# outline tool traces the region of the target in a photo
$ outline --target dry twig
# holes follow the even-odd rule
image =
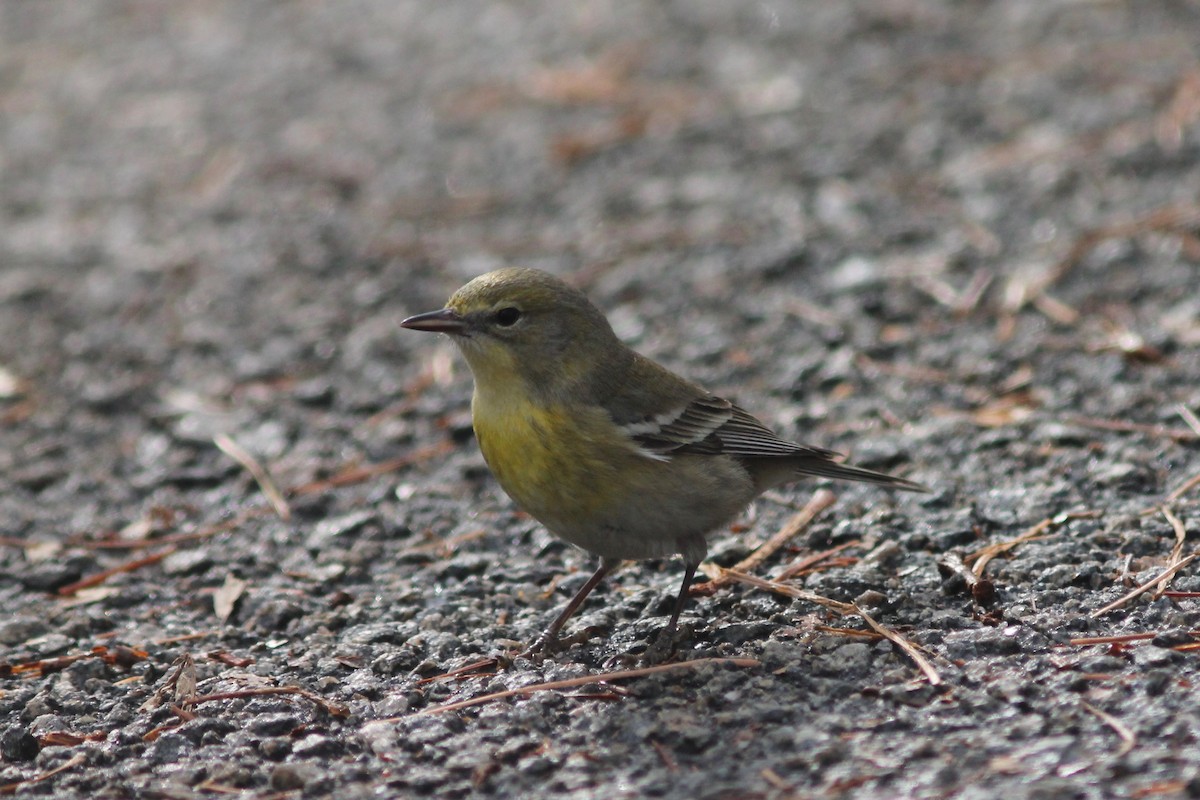
[[[495,671],[481,672],[485,670],[493,670],[501,663],[495,658],[485,658],[450,671],[429,677],[420,679],[417,684],[422,684],[454,679],[461,679],[495,675]]]
[[[746,668],[758,666],[760,662],[754,659],[742,658],[702,658],[694,660],[637,669],[623,670],[571,679],[552,681],[484,695],[466,700],[446,704],[422,710],[417,715],[427,715],[454,711],[511,697],[527,695],[543,691],[549,691],[612,681],[633,679],[659,673],[693,668],[709,664],[725,664]],[[380,721],[393,721],[400,718],[391,718]]]
[[[1197,436],[1200,436],[1200,418],[1189,408],[1186,405],[1180,404],[1177,407],[1177,412],[1185,422]]]
[[[85,753],[80,752],[75,754],[64,763],[33,778],[2,785],[0,785],[0,794],[13,794],[22,788],[48,779],[63,772],[85,763],[86,759]]]
[[[733,569],[744,572],[756,569],[793,538],[806,528],[823,511],[836,502],[836,495],[825,489],[817,491],[803,508],[789,519],[787,523],[765,543],[736,565]],[[696,595],[710,595],[722,586],[731,582],[719,575],[707,582],[691,587],[691,594]]]
[[[655,750],[667,771],[673,773],[677,773],[679,768],[677,763],[671,754],[663,744],[654,739],[648,739],[650,743]]]
[[[936,301],[950,309],[957,317],[965,316],[976,308],[984,293],[995,277],[988,269],[978,269],[965,287],[959,291],[944,281],[925,273],[918,273],[910,277],[914,286],[927,294]]]
[[[1082,700],[1081,705],[1085,710],[1094,715],[1114,730],[1122,741],[1122,745],[1114,755],[1118,758],[1127,754],[1137,745],[1136,737],[1133,731],[1112,715]]]
[[[70,584],[60,587],[57,591],[58,596],[70,596],[83,589],[98,585],[116,575],[136,570],[160,562],[168,556],[177,551],[177,547],[172,546],[154,554],[119,565],[92,575]]]
[[[761,578],[729,568],[716,567],[720,575],[727,575],[730,581],[741,583],[785,596],[810,602],[832,610],[840,614],[846,615],[856,613],[854,604],[836,600],[787,584],[767,579]]]
[[[1176,573],[1196,559],[1197,554],[1193,553],[1165,570],[1156,577],[1132,590],[1117,600],[1097,610],[1090,615],[1093,619],[1099,617],[1110,611],[1120,607],[1131,600],[1144,593],[1152,590],[1160,585],[1169,581]]]
[[[1082,233],[1058,262],[1045,268],[1037,276],[1031,276],[1028,271],[1021,271],[1012,277],[1006,287],[1001,332],[1002,337],[1010,336],[1015,325],[1015,314],[1027,305],[1033,305],[1053,320],[1069,324],[1078,317],[1078,313],[1046,294],[1050,288],[1062,279],[1096,247],[1109,240],[1129,238],[1144,233],[1159,232],[1186,238],[1200,222],[1200,206],[1190,205],[1163,206],[1134,219],[1113,223]]]
[[[228,520],[195,531],[154,538],[123,539],[109,538],[89,541],[70,539],[65,543],[69,546],[100,550],[135,550],[160,545],[182,544],[205,539],[235,529],[251,518],[264,515],[268,510],[264,507],[256,507],[243,510]]]
[[[1197,473],[1182,484],[1177,488],[1167,495],[1166,503],[1171,503],[1177,500],[1200,484],[1200,473]]]
[[[897,632],[881,624],[855,604],[855,612],[875,631],[891,641],[907,654],[917,665],[925,675],[930,685],[936,686],[942,683],[940,675],[914,644]]]
[[[1183,560],[1183,550],[1187,534],[1183,521],[1167,507],[1163,506],[1161,511],[1173,529],[1175,536],[1175,541],[1167,567],[1172,567]],[[1169,587],[1169,582],[1164,582],[1155,590],[1154,597],[1159,598]]]
[[[1089,417],[1069,415],[1063,421],[1070,424],[1082,427],[1117,432],[1140,433],[1155,437],[1168,438],[1177,442],[1184,442],[1200,440],[1200,435],[1186,428],[1172,428],[1164,425],[1140,423]]]
[[[363,482],[379,475],[397,471],[453,450],[455,445],[447,439],[436,444],[417,449],[403,456],[374,464],[349,466],[327,479],[312,481],[292,488],[289,493],[293,496],[306,495]]]
[[[959,554],[954,552],[948,552],[938,562],[939,570],[943,570],[945,574],[952,574],[957,576],[964,582],[972,597],[974,602],[982,606],[991,605],[995,599],[995,585],[990,579],[984,578],[969,568]]]
[[[802,599],[823,606],[844,615],[858,615],[877,633],[893,642],[913,660],[925,675],[931,685],[937,686],[943,681],[930,662],[919,652],[918,648],[897,632],[880,624],[856,604],[838,601],[782,583],[763,579],[733,570],[721,570],[733,580],[790,597]]]
[[[775,576],[773,580],[780,581],[789,580],[805,572],[819,563],[847,549],[864,544],[861,540],[855,539],[821,552],[810,555],[788,565]]]
[[[1177,84],[1172,97],[1166,108],[1159,113],[1155,121],[1155,137],[1159,145],[1169,153],[1176,153],[1183,143],[1186,130],[1200,117],[1200,70],[1193,69],[1184,73]]]
[[[291,518],[290,505],[266,469],[252,455],[229,436],[223,433],[218,433],[213,438],[214,443],[220,450],[243,466],[252,476],[267,499],[280,518],[286,521]]]
[[[839,636],[854,638],[854,637],[874,640],[878,640],[884,637],[880,634],[873,631],[865,631],[857,629],[836,627],[832,626],[818,624],[813,626],[813,629],[819,631]]]
[[[40,677],[60,671],[77,662],[92,659],[99,659],[108,664],[128,668],[140,661],[149,658],[149,653],[136,648],[120,645],[114,647],[96,646],[89,652],[36,660],[11,664],[0,661],[0,676],[20,675]]]
[[[298,686],[279,686],[275,687],[260,687],[249,689],[192,696],[188,702],[189,707],[208,702],[247,698],[270,695],[293,695],[304,697],[334,716],[345,717],[349,715],[349,710],[343,706],[332,702],[311,691]]]
[[[1069,640],[1069,644],[1076,646],[1088,646],[1100,644],[1121,644],[1138,641],[1143,641],[1152,639],[1159,634],[1153,632],[1130,634],[1109,636],[1087,637],[1077,638]]]
[[[963,560],[971,564],[972,570],[976,576],[982,577],[988,563],[996,556],[1006,552],[1024,543],[1044,537],[1049,529],[1060,526],[1071,520],[1097,518],[1102,512],[1093,510],[1075,512],[1064,512],[1042,520],[1016,538],[987,546],[967,555]]]

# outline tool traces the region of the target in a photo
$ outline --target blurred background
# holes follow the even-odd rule
[[[857,462],[936,485],[933,498],[893,503],[854,486],[808,544],[821,547],[872,531],[902,543],[901,564],[865,577],[848,568],[812,577],[809,587],[852,599],[867,588],[892,597],[900,622],[962,670],[944,730],[858,688],[884,676],[898,692],[910,675],[877,646],[832,659],[823,684],[792,672],[743,707],[771,735],[733,748],[678,733],[644,697],[628,720],[596,715],[641,743],[652,729],[686,767],[677,776],[661,751],[636,747],[603,766],[547,757],[557,783],[512,767],[480,775],[433,760],[430,786],[585,792],[607,784],[638,792],[721,791],[942,792],[985,785],[961,763],[973,751],[1007,795],[1069,787],[1181,788],[1190,780],[1170,742],[1196,735],[1193,699],[1171,740],[1142,713],[1162,696],[1133,664],[1108,711],[1160,745],[1059,773],[1086,752],[1112,755],[1110,727],[1075,706],[1050,720],[1014,699],[1011,738],[989,732],[997,689],[981,677],[1004,646],[941,647],[946,631],[987,638],[999,622],[943,599],[934,559],[948,549],[1019,531],[1071,508],[1111,513],[1062,544],[1034,545],[1002,570],[1010,619],[1040,629],[1012,686],[1072,679],[1047,631],[1087,632],[1093,592],[1163,565],[1174,536],[1162,518],[1137,516],[1196,471],[1200,322],[1200,5],[1185,0],[1087,1],[502,2],[126,0],[0,0],[0,604],[11,611],[0,641],[26,659],[91,648],[102,635],[143,645],[212,628],[211,594],[235,573],[250,584],[218,642],[316,686],[373,719],[427,703],[419,676],[451,669],[539,629],[558,599],[540,593],[566,573],[560,596],[590,565],[518,515],[490,480],[470,437],[468,375],[447,345],[397,328],[404,315],[436,308],[468,277],[508,264],[545,268],[584,288],[630,344],[750,408],[786,435],[851,452]],[[133,556],[95,542],[199,532],[209,537],[169,555],[151,583],[134,572],[104,584],[116,592],[79,604],[46,596]],[[670,565],[624,571],[609,595],[621,627],[667,595],[678,575]],[[264,464],[291,502],[292,521],[245,514],[263,501],[245,470],[213,443],[223,433]],[[793,646],[783,623],[739,638],[700,627],[696,646],[755,654],[768,633]],[[1135,631],[1200,627],[1193,612],[1169,604],[1126,622]],[[61,717],[73,731],[123,727],[140,701],[112,689],[113,718]],[[774,611],[718,598],[698,607],[717,627],[732,614],[762,624]],[[32,698],[63,708],[50,679],[8,697],[17,726]],[[859,713],[905,720],[888,735],[850,739]],[[548,712],[545,735],[590,742],[582,721]],[[297,761],[356,753],[357,725],[323,731],[340,744]],[[759,508],[756,536],[777,530],[792,497]],[[138,769],[159,777],[194,756],[187,749]],[[312,647],[284,667],[268,641]],[[160,676],[181,645],[159,644],[151,658]],[[493,730],[512,737],[529,721],[505,715]],[[118,785],[97,760],[87,786]],[[263,789],[271,772],[254,767],[242,783]],[[363,781],[332,770],[324,780],[343,788]],[[201,751],[209,775],[229,752]],[[786,759],[826,747],[820,765]],[[374,750],[406,766],[401,744]],[[1012,741],[1054,755],[1025,760]],[[687,771],[718,764],[715,784]],[[129,744],[130,759],[160,752]]]

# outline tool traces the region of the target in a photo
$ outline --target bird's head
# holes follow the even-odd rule
[[[404,328],[449,334],[465,356],[478,384],[517,375],[533,388],[552,392],[564,386],[588,381],[592,374],[610,368],[605,362],[623,350],[604,315],[590,303],[583,293],[551,275],[535,269],[506,268],[478,276],[453,293],[445,308],[407,318],[401,324]]]

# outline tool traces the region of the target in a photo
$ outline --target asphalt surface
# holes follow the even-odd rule
[[[1200,469],[1200,6],[1196,2],[504,3],[8,0],[0,9],[0,790],[30,797],[245,797],[1156,798],[1200,795],[1200,572],[1194,564]],[[772,493],[711,542],[711,564],[731,568],[775,534],[824,487],[838,500],[749,573],[845,604],[839,608],[734,582],[692,599],[672,655],[659,645],[681,569],[674,561],[631,564],[609,578],[569,626],[570,645],[545,662],[517,657],[595,566],[514,508],[488,474],[470,433],[470,377],[448,342],[398,328],[400,318],[437,307],[467,278],[506,264],[546,268],[585,289],[632,346],[747,407],[782,433],[935,487],[926,497],[862,486],[803,484]]]

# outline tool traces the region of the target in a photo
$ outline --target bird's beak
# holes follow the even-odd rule
[[[411,316],[400,323],[401,327],[423,331],[461,335],[465,334],[467,326],[465,319],[456,311],[450,308],[443,309]]]

